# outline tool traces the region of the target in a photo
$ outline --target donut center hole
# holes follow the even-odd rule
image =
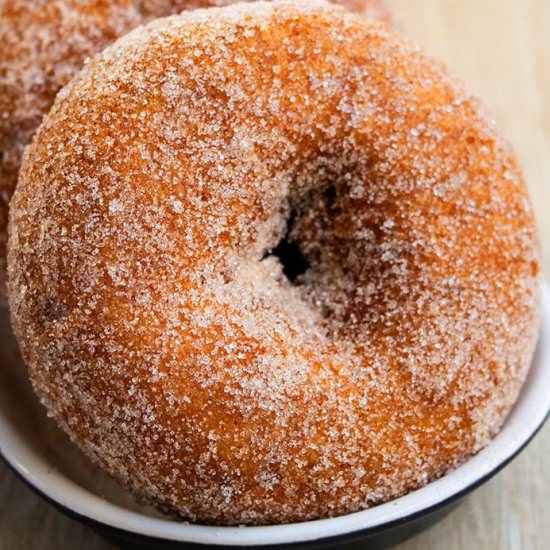
[[[290,240],[289,236],[293,221],[295,217],[295,213],[291,213],[288,219],[285,232],[276,246],[269,252],[265,254],[264,259],[270,256],[277,257],[282,266],[284,275],[293,283],[299,276],[303,274],[311,267],[310,264],[301,251],[297,243]]]
[[[309,263],[300,250],[300,249],[296,243],[290,241],[285,236],[276,246],[269,255],[277,257],[281,263],[283,268],[283,272],[288,279],[293,282],[301,275],[305,273],[310,267]]]

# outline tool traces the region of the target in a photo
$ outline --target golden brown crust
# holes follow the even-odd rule
[[[82,66],[85,60],[143,21],[129,0],[52,0],[0,0],[0,294],[4,294],[6,232],[9,201],[15,187],[24,146],[29,143],[44,114],[49,110],[58,91]]]
[[[447,472],[481,448],[497,432],[524,379],[536,341],[539,259],[533,216],[516,159],[478,103],[438,63],[383,26],[321,3],[251,4],[186,13],[136,30],[99,55],[62,91],[27,153],[12,207],[9,261],[9,290],[13,324],[36,391],[61,426],[86,453],[137,494],[186,519],[219,524],[261,524],[305,520],[350,512],[399,496]],[[271,252],[291,220],[289,238],[297,243],[312,267],[292,284]]]
[[[5,250],[7,235],[8,203],[15,187],[24,146],[29,143],[44,114],[48,112],[57,93],[84,64],[85,60],[133,28],[153,18],[174,14],[186,9],[232,4],[234,0],[0,0],[0,296],[4,294],[5,264]],[[389,12],[381,0],[343,0],[349,7],[370,16],[392,21]]]

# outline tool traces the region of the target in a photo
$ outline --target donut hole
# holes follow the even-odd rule
[[[326,202],[333,203],[337,196],[336,187],[335,185],[329,185],[323,192],[322,194],[326,201]]]
[[[305,257],[296,241],[290,240],[289,235],[292,228],[295,217],[295,212],[291,212],[288,218],[285,231],[276,246],[268,253],[264,255],[263,260],[271,256],[277,258],[281,265],[283,273],[290,282],[295,283],[299,276],[304,274],[311,266],[309,261]]]
[[[282,265],[283,272],[290,282],[295,282],[298,277],[306,272],[310,268],[310,264],[304,256],[296,243],[290,241],[285,236],[277,245],[270,255],[277,257]]]
[[[341,194],[341,183],[331,175],[324,174],[325,182],[317,181],[317,185],[300,196],[292,197],[282,210],[281,214],[284,218],[284,228],[278,242],[263,255],[262,261],[271,257],[277,259],[287,280],[294,285],[308,285],[307,277],[301,277],[308,272],[323,270],[322,254],[321,249],[325,246],[323,233],[332,231],[329,220],[339,216],[341,212],[340,198]],[[315,231],[303,231],[304,221],[316,219],[319,223]]]

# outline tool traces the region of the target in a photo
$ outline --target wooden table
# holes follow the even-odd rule
[[[550,175],[550,1],[543,0],[394,0],[394,6],[402,21],[404,30],[433,53],[443,58],[467,83],[470,89],[485,99],[504,131],[512,141],[523,164],[537,214],[543,240],[545,273],[550,273],[550,211]],[[401,545],[398,550],[455,549],[536,550],[550,547],[550,533],[550,422],[525,452],[502,473],[467,499],[463,505],[431,530]],[[69,549],[90,550],[115,548],[89,529],[66,518],[38,498],[0,464],[0,550],[62,550]]]

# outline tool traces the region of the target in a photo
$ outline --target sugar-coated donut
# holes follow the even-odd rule
[[[133,31],[97,57],[61,92],[27,152],[11,208],[8,287],[13,324],[35,388],[50,413],[83,451],[135,494],[185,519],[216,524],[268,524],[326,517],[355,511],[402,495],[442,475],[482,448],[500,427],[518,393],[534,351],[538,324],[539,255],[533,216],[517,161],[478,102],[437,62],[386,27],[321,2],[261,3],[183,13]],[[302,253],[301,273],[284,274],[285,253],[273,254],[282,240]]]
[[[185,9],[192,9],[227,6],[236,3],[236,0],[137,0],[137,2],[140,12],[150,17],[159,17],[159,15],[167,15],[180,12]],[[384,0],[330,0],[332,3],[341,5],[352,11],[359,13],[365,16],[377,19],[395,27],[397,21]],[[256,0],[245,0],[243,1],[250,2]]]
[[[0,295],[4,295],[8,207],[17,179],[24,146],[28,144],[41,121],[50,108],[57,93],[83,65],[86,60],[131,29],[153,18],[178,13],[183,10],[231,4],[236,0],[0,0]],[[393,25],[391,14],[382,0],[333,0],[367,16],[378,18]]]

